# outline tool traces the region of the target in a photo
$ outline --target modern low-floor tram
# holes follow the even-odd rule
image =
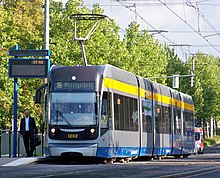
[[[48,80],[48,84],[44,85],[45,93],[45,121],[47,124],[45,144],[46,154],[49,157],[75,156],[92,157],[110,160],[119,159],[130,159],[139,157],[172,156],[178,157],[182,156],[186,157],[194,152],[194,108],[192,98],[188,95],[179,92],[170,88],[133,74],[110,65],[104,65],[102,66],[76,66],[72,67],[60,66],[56,66],[52,68]]]

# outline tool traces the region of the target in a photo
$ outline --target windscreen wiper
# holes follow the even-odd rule
[[[57,116],[60,115],[62,118],[68,125],[69,126],[73,128],[72,124],[70,123],[68,119],[64,116],[62,112],[58,110],[56,110],[57,114]],[[57,117],[57,118],[58,118],[58,117]]]

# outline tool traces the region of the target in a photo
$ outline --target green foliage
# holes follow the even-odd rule
[[[219,82],[218,77],[220,73],[218,69],[219,59],[213,56],[209,55],[204,55],[200,52],[199,52],[194,56],[195,62],[195,86],[191,89],[191,93],[195,101],[196,115],[199,118],[207,118],[214,117],[218,120],[219,106],[218,107],[219,100],[219,94],[220,90],[218,86],[219,86]]]
[[[13,117],[13,79],[8,79],[8,50],[12,48],[15,44],[19,44],[20,47],[24,49],[38,49],[42,48],[43,44],[43,17],[42,2],[39,0],[24,1],[24,0],[13,1],[5,0],[3,4],[0,7],[0,70],[1,74],[0,81],[0,114],[1,122],[0,124],[1,128],[11,128],[11,125]],[[20,118],[25,108],[29,108],[32,112],[33,116],[36,117],[38,122],[42,116],[42,111],[34,104],[33,99],[36,87],[36,86],[43,82],[39,80],[33,80],[19,79],[19,91],[18,106],[19,110],[18,117]]]
[[[124,63],[123,67],[124,69],[144,77],[158,76],[162,76],[166,75],[166,71],[167,61],[166,55],[163,51],[163,46],[162,46],[156,41],[151,37],[148,35],[147,31],[140,31],[139,26],[139,25],[134,22],[129,25],[126,33],[124,39],[125,44],[128,51],[127,59],[129,59]]]
[[[204,140],[205,146],[211,146],[215,144],[220,142],[220,136],[218,135],[214,136],[212,137],[214,138],[207,138]]]
[[[175,54],[173,49],[171,49],[167,46],[166,45],[165,50],[167,56],[168,64],[166,67],[167,72],[167,76],[180,75],[189,75],[190,72],[189,65],[186,64]],[[187,89],[186,89],[189,83],[189,77],[180,77],[179,82],[179,90],[185,93],[186,93]],[[171,87],[172,87],[172,78],[168,78],[167,81],[167,85]]]
[[[94,65],[111,64],[118,67],[144,77],[167,76],[171,76],[176,74],[183,75],[190,75],[192,57],[188,61],[184,62],[175,54],[173,50],[157,41],[145,31],[141,31],[139,25],[134,22],[130,23],[127,28],[123,38],[119,34],[120,29],[113,20],[105,19],[100,21],[99,26],[89,40],[85,42],[85,47],[88,63],[90,65]],[[13,116],[13,79],[8,78],[8,51],[17,43],[23,49],[43,49],[43,35],[44,31],[43,24],[43,0],[32,0],[28,1],[22,0],[12,1],[8,0],[4,0],[0,7],[0,70],[1,74],[0,79],[0,123],[1,128],[10,128]],[[69,0],[65,6],[60,2],[54,1],[50,1],[50,36],[51,64],[55,64],[73,66],[83,63],[80,45],[74,39],[74,20],[69,18],[71,14],[87,13],[102,14],[105,12],[96,3],[91,10],[85,7],[83,0]],[[197,55],[195,58],[196,69],[195,70],[195,85],[192,89],[190,86],[190,78],[180,78],[180,91],[193,95],[195,105],[196,117],[204,117],[208,118],[212,117],[219,118],[218,114],[220,109],[218,105],[220,91],[218,78],[220,70],[218,70],[219,58],[212,56],[207,56]],[[34,97],[36,88],[44,82],[40,79],[19,79],[18,117],[21,118],[25,109],[29,109],[33,117],[35,117],[39,126],[42,119],[42,105],[34,105]],[[77,23],[77,37],[85,37],[96,21],[81,21]],[[164,78],[156,80],[158,82],[172,87],[172,80]]]

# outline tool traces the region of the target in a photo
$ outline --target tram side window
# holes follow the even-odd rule
[[[194,130],[193,126],[194,128],[193,124],[194,126],[193,121],[193,114],[186,111],[184,111],[183,114],[183,119],[184,119],[183,121],[184,125],[183,123],[184,135],[186,136],[190,136],[194,135]]]
[[[123,96],[121,96],[119,95],[120,100],[121,104],[119,106],[119,113],[120,115],[119,116],[120,130],[125,130],[125,115],[124,108],[125,110],[124,106],[125,107],[124,103],[124,99]]]
[[[132,131],[137,131],[138,129],[138,112],[137,99],[131,98],[129,98],[129,101],[130,109],[131,110],[127,111],[129,115],[129,121],[130,119],[129,126],[129,130]]]
[[[171,109],[171,108],[167,106],[162,106],[162,131],[161,129],[162,133],[166,133],[167,134],[171,133],[171,111],[170,113]]]
[[[101,128],[106,128],[106,130],[109,126],[109,117],[111,117],[111,101],[110,103],[111,99],[110,94],[111,93],[105,92],[103,94],[102,104],[101,113]]]
[[[158,105],[156,105],[156,133],[163,133],[167,134],[171,133],[171,116],[170,107]]]
[[[138,129],[138,123],[137,106],[137,100],[133,98],[128,97],[116,94],[114,94],[114,113],[115,129],[118,130],[137,131]]]
[[[152,115],[152,101],[147,101],[149,100],[144,101],[143,99],[142,104],[142,108],[143,116],[142,114],[143,119],[142,123],[143,122],[142,126],[143,124],[143,132],[145,132],[152,133],[153,129],[151,128],[153,128]]]
[[[174,134],[179,135],[181,135],[181,113],[180,109],[175,108],[174,111]]]
[[[155,119],[156,133],[162,133],[162,127],[163,129],[162,124],[162,110],[161,105],[156,104],[155,110],[156,108],[155,115]]]

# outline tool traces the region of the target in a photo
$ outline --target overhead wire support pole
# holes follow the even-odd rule
[[[45,50],[49,50],[49,0],[44,0],[44,48]]]
[[[50,40],[49,33],[50,35],[49,31],[50,25],[50,7],[49,9],[50,4],[49,0],[44,0],[44,50],[49,50]],[[46,107],[45,102],[43,105],[43,118],[47,117],[46,116],[46,111],[45,113]],[[42,140],[42,155],[44,155],[44,143]],[[44,78],[44,84],[47,83],[47,78]],[[44,100],[46,100],[46,91],[44,94]],[[48,55],[46,56],[44,57],[49,60],[49,55]],[[42,139],[43,141],[43,136],[44,130],[42,130]],[[41,127],[43,123],[44,124],[45,120],[44,118],[43,121],[41,124]],[[50,69],[50,64],[48,67],[48,72]],[[43,124],[43,129],[44,127],[44,126]]]
[[[192,64],[191,77],[190,86],[193,87],[194,85],[194,74],[195,68],[195,64],[194,53],[192,56]]]
[[[192,56],[192,64],[191,73],[191,77],[190,86],[193,87],[194,85],[194,80],[195,66],[195,56],[208,55],[206,54],[202,54],[204,53],[200,54],[191,54]]]

